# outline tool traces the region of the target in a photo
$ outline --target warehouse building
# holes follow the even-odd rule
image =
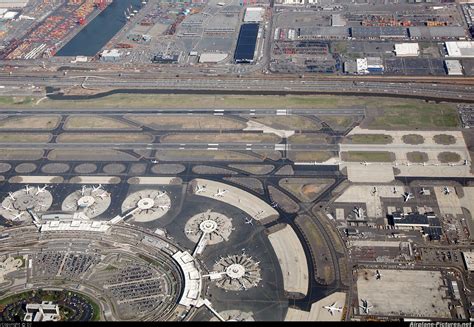
[[[225,53],[202,53],[199,57],[199,63],[217,63],[226,59],[228,55]]]
[[[441,26],[437,27],[417,26],[408,28],[409,37],[413,39],[433,39],[438,40],[455,39],[466,38],[466,31],[463,27],[457,26]]]
[[[399,229],[420,230],[424,236],[431,240],[440,240],[442,234],[442,230],[440,221],[433,212],[429,212],[422,214],[415,212],[406,214],[397,211],[392,213],[388,220],[389,224]]]
[[[297,29],[297,34],[299,39],[347,39],[350,35],[349,28],[345,27],[302,27]]]
[[[450,42],[445,42],[446,49],[449,57],[471,58],[474,58],[474,41],[448,41]]]
[[[120,59],[121,55],[120,51],[117,49],[112,49],[110,50],[104,50],[100,55],[100,57],[102,61],[111,62],[116,61]]]
[[[402,43],[398,44],[395,44],[395,52],[396,56],[401,57],[414,56],[418,56],[419,54],[419,47],[418,43]]]
[[[234,59],[236,63],[252,63],[254,60],[255,51],[256,47],[258,34],[259,30],[259,24],[256,23],[242,24],[241,26],[234,55]]]
[[[401,27],[394,27],[384,26],[380,27],[376,26],[360,26],[356,27],[351,27],[351,37],[358,39],[369,39],[400,38],[408,38],[407,28]]]
[[[245,11],[244,19],[243,19],[245,23],[254,23],[263,22],[264,8],[256,7],[247,7]]]
[[[474,271],[474,252],[462,252],[463,257],[465,266],[468,271]]]
[[[447,74],[449,75],[456,76],[462,76],[463,74],[463,68],[459,60],[445,60],[444,62]]]

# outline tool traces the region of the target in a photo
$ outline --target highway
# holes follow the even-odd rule
[[[251,78],[222,78],[218,77],[174,78],[157,78],[153,75],[144,73],[125,74],[119,77],[116,73],[104,72],[96,72],[92,75],[84,75],[84,72],[74,72],[78,75],[70,76],[74,73],[64,76],[51,73],[23,73],[17,72],[11,76],[4,73],[0,74],[0,86],[5,87],[44,87],[67,88],[80,87],[97,91],[115,89],[151,89],[165,93],[181,93],[185,92],[220,93],[277,94],[308,94],[317,93],[330,94],[373,95],[386,95],[432,99],[464,101],[474,101],[474,86],[470,85],[441,83],[413,82],[389,82],[382,79],[378,81],[360,81],[343,79],[339,80],[319,79],[293,79],[269,77]]]

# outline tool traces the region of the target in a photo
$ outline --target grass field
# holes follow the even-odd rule
[[[288,155],[289,159],[295,162],[301,162],[301,161],[305,162],[309,161],[311,162],[315,161],[319,162],[323,162],[329,159],[334,156],[329,152],[325,151],[290,151]]]
[[[344,130],[350,126],[356,119],[355,117],[349,116],[326,115],[317,117],[326,123],[332,128],[336,130]]]
[[[303,116],[291,115],[289,116],[270,116],[252,117],[251,121],[255,121],[265,125],[276,129],[291,130],[312,130],[310,131],[318,130],[322,128],[321,124],[318,122]]]
[[[187,133],[185,134],[169,134],[164,136],[160,138],[160,141],[164,143],[235,143],[279,143],[282,139],[276,135],[272,134],[254,133],[227,133],[217,134],[205,133],[193,134]]]
[[[393,142],[393,138],[389,135],[379,134],[357,134],[347,137],[347,139],[350,143],[359,144],[388,144]]]
[[[52,116],[37,116],[17,117],[13,117],[0,120],[0,129],[26,129],[24,130],[33,129],[41,129],[50,130],[55,128],[58,124],[60,120],[60,116],[50,115]]]
[[[126,118],[130,120],[156,129],[165,130],[179,130],[183,129],[202,130],[240,130],[246,127],[245,123],[235,120],[223,117],[196,115],[189,116],[181,115],[169,115],[165,116],[149,115],[126,115]]]
[[[57,142],[62,143],[127,143],[147,143],[153,141],[153,136],[148,134],[128,133],[79,133],[81,134],[73,133],[62,133],[57,138]]]
[[[328,136],[324,134],[294,134],[288,138],[288,143],[295,144],[325,144],[329,143],[328,140]]]
[[[461,156],[457,153],[451,152],[443,152],[438,155],[438,160],[443,163],[455,163],[460,161],[461,160]]]
[[[33,149],[13,149],[7,148],[9,149],[0,149],[0,158],[2,158],[2,160],[37,160],[41,159],[44,153],[44,151],[43,150]]]
[[[90,115],[92,116],[69,116],[64,125],[65,129],[124,129],[136,129],[136,127],[131,124],[126,123],[113,118],[100,116]]]
[[[406,134],[408,135],[403,135],[402,139],[405,144],[409,144],[413,145],[422,144],[424,143],[424,138],[422,135],[414,134]]]
[[[220,150],[216,151],[210,150],[188,150],[184,151],[176,150],[156,150],[156,158],[161,161],[251,161],[258,162],[262,161],[262,160],[253,156],[243,153],[231,151]]]
[[[445,134],[438,134],[433,137],[434,141],[438,144],[449,145],[454,144],[456,143],[456,139],[454,136]]]
[[[349,151],[347,152],[341,152],[341,156],[343,161],[357,162],[361,162],[365,161],[370,162],[393,162],[395,157],[393,153],[389,152],[379,151],[366,152],[360,151]]]
[[[0,143],[44,143],[48,142],[51,138],[51,134],[29,133],[0,133]]]
[[[428,162],[429,159],[427,154],[423,152],[409,152],[405,155],[407,155],[407,159],[411,162],[415,163],[419,163]]]

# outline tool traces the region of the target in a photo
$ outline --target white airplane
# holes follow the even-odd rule
[[[468,160],[464,160],[463,165],[467,166],[469,164]]]
[[[251,218],[244,217],[245,221],[245,224],[248,224],[253,226],[253,219]]]
[[[93,188],[92,192],[97,192],[97,191],[102,189],[102,185],[100,184],[96,187],[93,186]]]
[[[368,303],[368,301],[366,300],[361,299],[362,305],[360,305],[360,308],[362,308],[363,312],[367,314],[369,313],[369,310],[373,308],[373,306],[369,306]]]
[[[23,215],[24,213],[24,211],[20,212],[18,212],[20,213],[16,215],[13,219],[13,221],[19,220]]]
[[[374,186],[372,193],[373,194],[377,193],[377,188]]]
[[[215,196],[213,197],[223,197],[224,194],[228,192],[227,190],[223,190],[217,189],[217,193],[213,195]]]
[[[362,162],[361,163],[361,164],[366,166],[370,164],[369,163],[365,161],[364,161]]]
[[[443,193],[446,195],[450,194],[451,191],[450,190],[448,186],[445,186],[443,190]]]
[[[407,161],[405,164],[407,165],[405,166],[410,166],[411,164],[411,163]]]
[[[328,312],[332,315],[330,316],[334,315],[335,312],[340,312],[342,311],[342,307],[336,307],[336,303],[338,302],[335,302],[330,305],[328,306],[323,306],[323,308],[328,310]]]
[[[161,192],[154,198],[160,198],[164,196],[165,194],[166,196],[166,192]]]
[[[397,192],[397,191],[396,187],[393,187],[393,193],[396,194]]]
[[[448,166],[455,166],[455,164],[453,163],[449,163]]]
[[[195,194],[197,194],[205,191],[206,186],[205,185],[201,186],[197,185],[195,190]]]
[[[278,207],[278,202],[277,204],[274,200],[271,204],[272,207],[274,208]]]
[[[11,209],[12,204],[11,203],[7,206],[9,207],[5,207],[2,203],[2,208],[5,210],[10,212],[14,210]]]
[[[411,193],[406,192],[403,194],[404,200],[404,202],[408,202],[407,201],[414,198],[413,194]]]
[[[84,186],[83,184],[81,191],[81,195],[84,196],[86,188],[85,184]]]
[[[426,190],[423,186],[419,193],[423,195],[426,193]]]
[[[155,159],[156,160],[151,160],[151,163],[156,164],[159,162],[159,161]]]
[[[363,209],[359,207],[355,206],[353,210],[353,211],[356,215],[358,218],[363,219],[364,215]]]
[[[160,205],[157,207],[164,211],[170,209],[170,205]]]
[[[104,191],[103,193],[99,194],[98,193],[98,197],[100,197],[102,199],[106,198],[109,194],[108,193]]]
[[[12,192],[9,192],[8,195],[9,196],[11,200],[15,201],[16,199],[14,197]]]
[[[46,185],[41,188],[38,186],[37,188],[37,192],[34,194],[37,195],[46,191],[46,189],[48,186]]]
[[[28,184],[27,186],[26,184],[25,188],[26,194],[30,194],[29,193],[31,189]]]

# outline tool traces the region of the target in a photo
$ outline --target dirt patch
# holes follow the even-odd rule
[[[460,161],[461,160],[461,156],[459,154],[452,152],[443,152],[438,154],[438,160],[443,163],[455,163]]]
[[[93,130],[134,130],[139,129],[131,124],[109,117],[94,115],[89,116],[77,115],[78,116],[70,115],[67,119],[64,125],[64,129],[69,130],[84,130],[88,129]]]
[[[415,163],[419,163],[428,162],[429,159],[427,154],[423,152],[418,152],[414,151],[416,152],[409,152],[406,154],[409,161]]]
[[[290,151],[287,158],[295,162],[323,162],[333,157],[332,153],[327,151]]]
[[[270,195],[271,200],[277,203],[285,212],[290,213],[294,213],[298,212],[299,208],[299,205],[287,195],[276,188],[272,186],[268,186],[268,190]]]
[[[402,141],[406,144],[416,145],[425,143],[424,142],[424,138],[422,135],[416,134],[407,134],[409,135],[405,135],[402,137]]]
[[[456,139],[454,136],[445,134],[438,134],[433,137],[434,141],[438,144],[449,145],[454,144],[456,143]]]

